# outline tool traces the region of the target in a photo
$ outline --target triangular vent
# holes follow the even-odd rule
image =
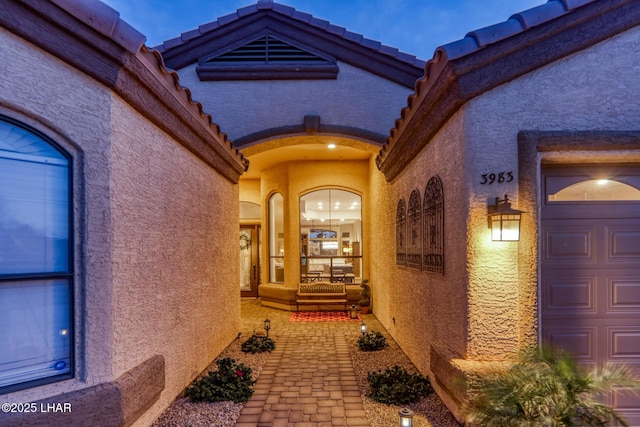
[[[209,64],[224,63],[273,63],[296,62],[330,63],[330,61],[308,52],[276,38],[270,35],[267,35],[209,60],[205,62]]]

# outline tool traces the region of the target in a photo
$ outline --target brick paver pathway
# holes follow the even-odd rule
[[[359,322],[288,322],[289,312],[264,308],[254,301],[243,301],[243,326],[245,330],[258,329],[266,315],[272,322],[272,336],[276,342],[276,347],[259,375],[253,396],[245,405],[235,425],[239,427],[315,427],[344,426],[369,426],[347,346],[345,334],[358,333]]]

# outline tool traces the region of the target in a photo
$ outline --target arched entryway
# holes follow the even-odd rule
[[[258,294],[264,304],[285,309],[295,309],[295,291],[299,283],[307,283],[311,281],[342,282],[348,284],[348,291],[356,300],[359,293],[358,283],[368,274],[369,268],[367,258],[368,244],[363,238],[367,233],[372,180],[377,184],[384,179],[375,166],[375,156],[380,149],[377,143],[359,140],[344,136],[316,134],[283,137],[254,144],[243,149],[243,153],[250,161],[249,171],[241,178],[239,187],[240,199],[252,201],[263,206],[261,216],[261,249],[264,256],[264,267],[261,272]],[[278,220],[272,220],[276,212],[271,199],[276,193],[280,198]]]

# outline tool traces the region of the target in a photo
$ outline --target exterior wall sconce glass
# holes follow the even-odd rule
[[[270,320],[268,318],[264,320],[264,326],[263,326],[266,332],[266,336],[268,337],[269,335],[269,331],[271,328],[270,324]]]
[[[488,205],[488,223],[491,230],[491,236],[493,241],[520,241],[520,231],[521,215],[523,211],[512,209],[508,199],[508,194],[501,201],[497,196],[495,200],[495,205]]]
[[[362,322],[360,326],[361,333],[364,335],[366,334],[367,330],[367,326],[365,322]]]
[[[399,411],[399,427],[412,427],[413,425],[413,418],[414,414],[411,410],[407,408],[404,408]]]

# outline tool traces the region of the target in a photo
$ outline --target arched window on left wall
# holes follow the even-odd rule
[[[0,116],[0,377],[0,394],[73,377],[74,368],[73,349],[73,279],[71,185],[71,160],[53,141],[38,132],[10,119]]]
[[[274,283],[284,283],[284,217],[283,196],[279,193],[275,193],[269,199],[269,282]]]

